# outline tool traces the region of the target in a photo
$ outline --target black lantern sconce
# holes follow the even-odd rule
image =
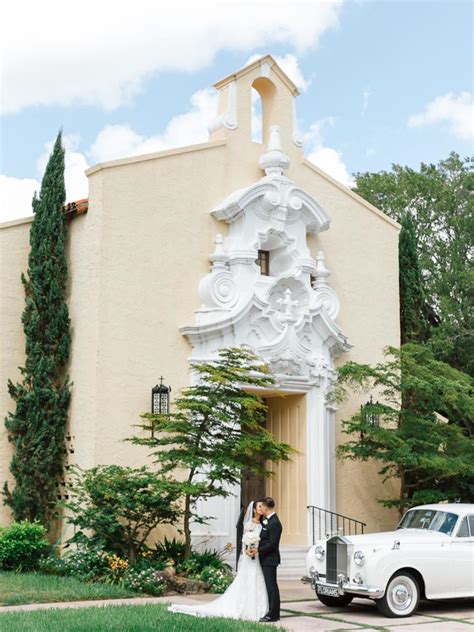
[[[167,386],[163,384],[163,378],[161,375],[160,379],[160,383],[156,385],[152,388],[151,397],[151,410],[152,414],[169,414],[169,405],[171,389],[171,386]],[[154,437],[154,429],[152,428],[151,436]]]
[[[380,404],[378,401],[374,403],[371,395],[369,401],[365,405],[361,406],[361,414],[368,425],[376,426],[380,426]],[[364,436],[364,434],[361,430],[361,440]]]
[[[371,394],[370,400],[363,406],[363,413],[365,417],[365,421],[369,424],[375,426],[380,426],[380,404],[378,401],[374,404],[372,396]]]
[[[169,413],[169,398],[171,390],[172,390],[170,386],[165,386],[163,383],[163,378],[161,375],[160,379],[160,383],[152,388],[151,412],[154,414],[165,414]]]

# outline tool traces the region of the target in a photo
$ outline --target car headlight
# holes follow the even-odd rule
[[[363,566],[363,565],[365,562],[365,554],[361,551],[356,551],[354,554],[354,563],[359,566]]]
[[[324,548],[320,545],[316,547],[314,552],[316,559],[320,561],[324,558],[325,554],[325,552]]]

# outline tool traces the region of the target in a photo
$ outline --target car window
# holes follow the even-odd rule
[[[470,533],[471,537],[474,537],[474,514],[468,516],[468,520],[470,528]]]
[[[429,509],[409,510],[405,515],[397,528],[410,529],[423,529],[437,531],[451,536],[458,519],[458,515],[453,513]]]
[[[466,516],[462,521],[459,529],[457,535],[457,537],[469,537],[470,533],[469,532],[468,519]]]

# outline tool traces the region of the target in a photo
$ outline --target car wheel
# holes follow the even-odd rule
[[[394,618],[411,616],[417,609],[420,598],[420,588],[418,582],[410,573],[402,571],[394,575],[389,581],[383,598],[376,601],[376,604],[380,613],[387,617]]]
[[[338,597],[333,597],[325,595],[321,595],[317,594],[317,598],[318,598],[320,602],[329,607],[344,607],[350,604],[353,599],[353,596],[345,594]]]

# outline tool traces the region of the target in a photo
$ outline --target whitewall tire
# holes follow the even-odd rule
[[[418,582],[413,575],[408,572],[400,571],[393,576],[389,581],[383,598],[376,601],[377,606],[380,613],[387,617],[396,618],[408,617],[412,615],[416,612],[420,598],[420,587]]]

